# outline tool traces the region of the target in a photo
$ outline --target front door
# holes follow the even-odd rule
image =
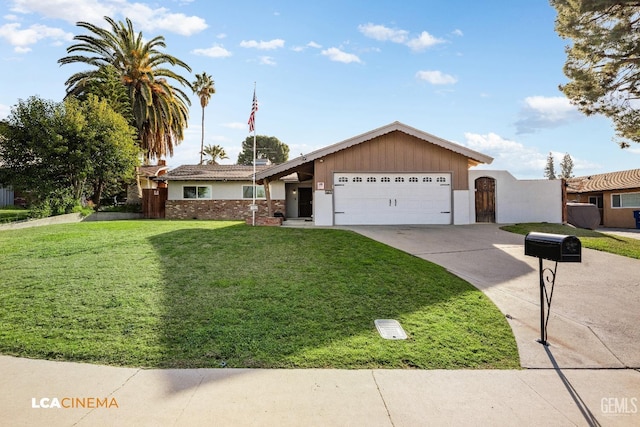
[[[298,199],[298,216],[302,218],[311,218],[313,213],[312,206],[312,188],[306,187],[299,187],[298,190],[299,194]]]
[[[488,177],[482,177],[475,180],[475,199],[476,223],[495,223],[495,179]]]

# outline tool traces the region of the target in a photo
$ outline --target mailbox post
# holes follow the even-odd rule
[[[525,238],[525,255],[537,257],[539,261],[540,310],[541,310],[540,322],[541,336],[538,342],[544,345],[548,345],[547,338],[547,327],[550,311],[550,307],[554,289],[558,262],[581,262],[581,241],[575,236],[533,232],[529,232]],[[556,262],[552,271],[550,268],[544,268],[543,263],[544,259]],[[547,289],[547,285],[550,285],[550,293]],[[545,305],[548,310],[545,317]]]

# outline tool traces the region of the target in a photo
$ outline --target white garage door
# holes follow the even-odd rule
[[[380,225],[403,224],[451,224],[451,173],[406,173],[334,173],[334,221],[336,225]]]

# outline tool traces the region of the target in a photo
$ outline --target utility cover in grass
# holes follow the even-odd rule
[[[378,331],[382,338],[386,339],[397,340],[403,340],[407,339],[406,333],[401,326],[397,320],[391,319],[376,319],[374,322]]]

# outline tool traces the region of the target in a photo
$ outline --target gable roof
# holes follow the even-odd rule
[[[253,166],[241,165],[184,165],[176,168],[161,176],[159,179],[169,181],[252,181],[253,170]],[[264,170],[268,166],[256,166],[256,171]]]
[[[297,168],[318,159],[328,155],[368,141],[380,136],[396,131],[402,132],[415,137],[429,143],[436,145],[465,156],[476,164],[484,163],[489,164],[493,161],[493,158],[470,149],[414,128],[397,121],[387,125],[312,152],[308,154],[300,156],[287,162],[273,166],[256,174],[256,179],[261,180],[265,178],[276,176],[277,177],[287,175]]]
[[[613,190],[634,189],[640,189],[640,169],[631,169],[633,170],[620,171],[587,176],[571,178],[567,179],[567,193],[582,193]]]

